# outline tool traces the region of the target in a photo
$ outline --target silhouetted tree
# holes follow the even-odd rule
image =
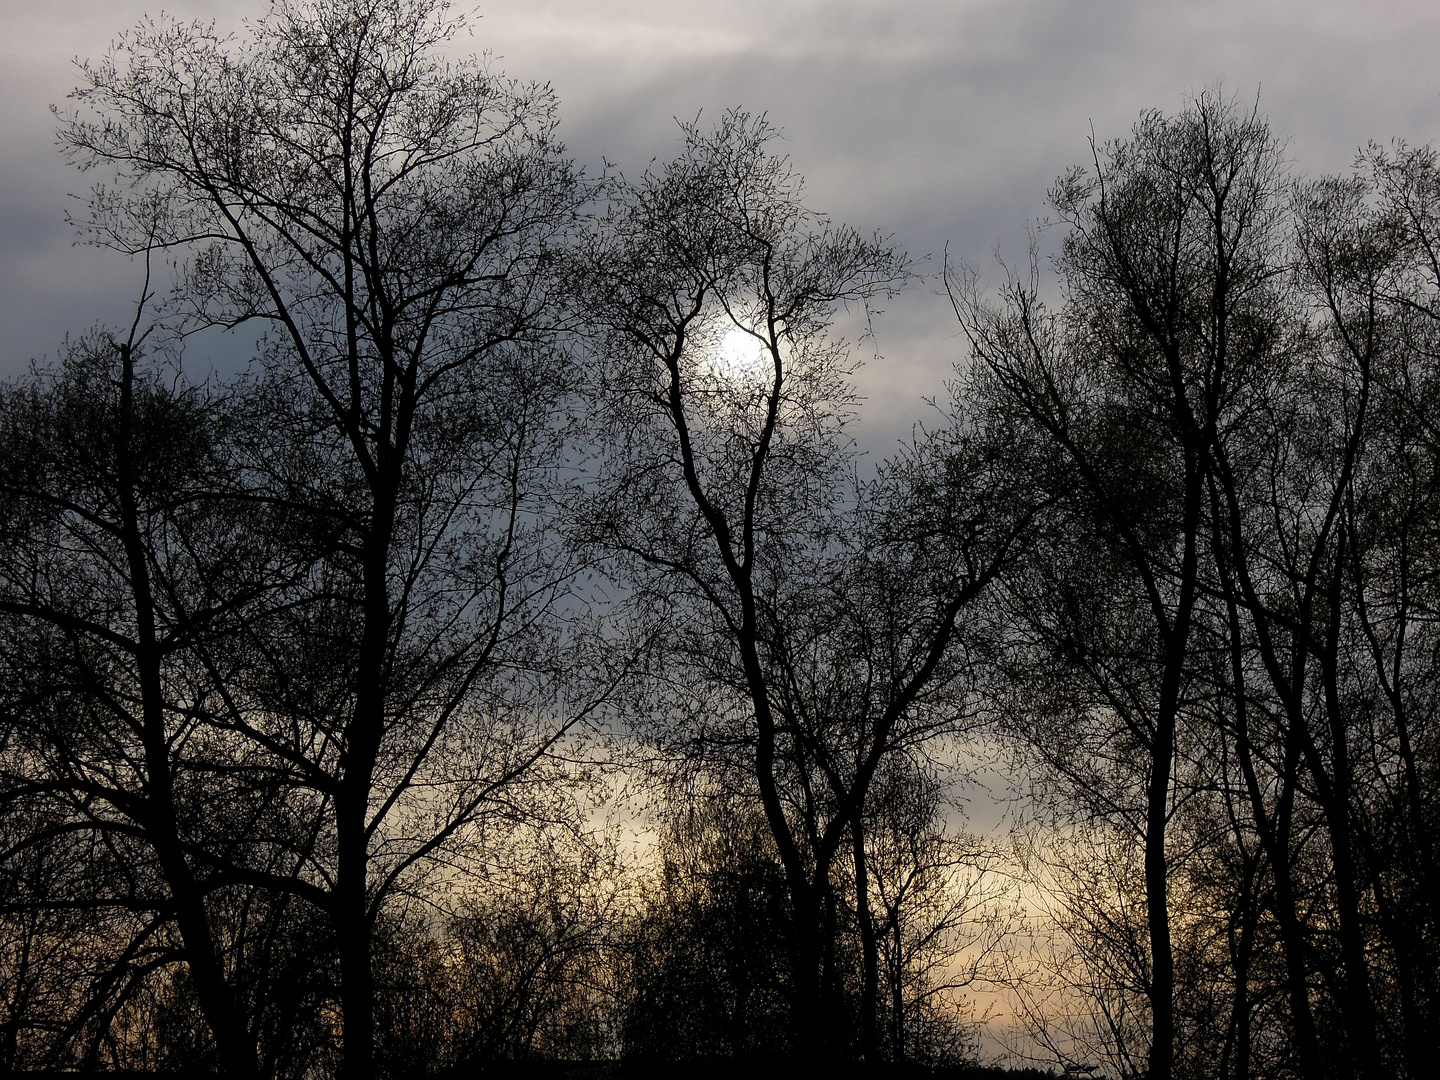
[[[793,979],[788,891],[767,825],[752,801],[714,795],[688,800],[678,808],[659,846],[656,882],[620,955],[619,1035],[621,1052],[627,1059],[661,1061],[719,1060],[754,1063],[785,1055],[792,1045]]]
[[[1050,199],[1067,231],[1056,265],[1066,288],[1064,309],[1051,315],[1038,300],[1035,281],[1011,280],[1000,308],[988,308],[963,284],[952,290],[980,372],[977,392],[998,397],[1008,421],[1052,447],[1033,481],[1058,499],[1052,533],[1010,588],[1015,613],[1036,645],[1034,676],[1047,688],[1027,717],[1029,744],[1081,802],[1131,831],[1144,848],[1145,957],[1137,973],[1149,1010],[1148,1076],[1170,1077],[1177,1043],[1174,961],[1167,884],[1174,868],[1166,831],[1177,808],[1176,757],[1190,697],[1199,605],[1202,601],[1213,448],[1222,429],[1241,420],[1246,390],[1277,343],[1272,312],[1283,176],[1279,146],[1263,122],[1208,92],[1176,119],[1146,113],[1129,139],[1096,146],[1093,167],[1078,167],[1058,180]]]
[[[1015,528],[972,500],[984,466],[943,475],[928,488],[907,486],[897,465],[889,483],[854,496],[843,424],[852,405],[847,349],[828,335],[834,310],[893,291],[909,274],[904,259],[879,239],[867,239],[804,209],[798,177],[766,148],[772,134],[765,122],[732,111],[711,134],[687,125],[681,157],[618,191],[583,257],[583,285],[604,360],[596,377],[604,435],[595,493],[585,509],[582,536],[616,555],[642,621],[660,628],[657,739],[705,770],[736,776],[730,790],[751,790],[761,803],[790,892],[796,1051],[828,1057],[838,1048],[825,1034],[838,982],[835,951],[837,904],[831,878],[880,763],[898,743],[947,722],[959,615],[993,573]]]
[[[230,407],[224,400],[140,364],[139,315],[127,339],[97,332],[70,345],[57,369],[6,388],[0,402],[0,498],[3,502],[0,564],[0,677],[7,725],[2,781],[8,829],[7,872],[36,912],[91,909],[111,913],[88,931],[95,947],[116,933],[115,971],[96,970],[93,1008],[117,1008],[138,949],[153,967],[157,956],[183,959],[201,1013],[213,1033],[215,1060],[231,1071],[255,1071],[254,1035],[231,977],[240,964],[215,926],[214,893],[224,885],[197,851],[245,846],[256,806],[250,792],[236,801],[230,777],[245,766],[205,726],[214,684],[199,655],[206,647],[222,653],[276,582],[265,545],[247,535],[227,450]],[[40,891],[23,868],[47,866]]]
[[[419,890],[444,853],[457,854],[487,809],[521,812],[529,777],[588,706],[580,700],[565,710],[553,607],[571,573],[544,521],[563,431],[556,421],[571,369],[552,339],[563,310],[554,287],[554,260],[583,194],[554,136],[554,104],[546,91],[495,77],[476,60],[445,62],[437,53],[458,25],[432,0],[355,0],[341,4],[277,3],[241,45],[200,26],[145,23],[86,73],[60,137],[80,166],[113,170],[119,186],[94,190],[88,227],[95,241],[128,251],[173,249],[183,255],[170,313],[183,326],[264,326],[257,390],[267,409],[250,441],[246,469],[265,497],[308,518],[290,534],[324,553],[284,611],[245,641],[248,681],[228,691],[222,724],[266,762],[286,794],[287,834],[310,838],[283,860],[229,866],[236,879],[291,892],[327,913],[338,949],[346,1077],[367,1078],[374,1070],[372,930],[396,890]]]

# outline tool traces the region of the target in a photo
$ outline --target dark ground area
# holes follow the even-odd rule
[[[709,1062],[698,1063],[617,1062],[579,1064],[533,1063],[515,1064],[473,1075],[516,1080],[666,1080],[673,1077],[685,1080],[719,1080],[736,1076],[759,1077],[770,1075],[826,1075],[836,1077],[864,1077],[879,1080],[1056,1080],[1058,1073],[1031,1068],[1015,1070],[991,1067],[942,1067],[871,1065],[848,1062],[810,1068],[800,1063],[790,1062],[761,1063]],[[455,1073],[455,1080],[472,1074]]]
[[[517,1066],[507,1071],[492,1071],[481,1075],[514,1080],[668,1080],[679,1077],[685,1080],[717,1080],[739,1076],[755,1078],[771,1075],[801,1076],[806,1074],[839,1077],[863,1077],[878,1080],[1057,1080],[1059,1073],[1031,1068],[1016,1070],[991,1067],[943,1067],[872,1065],[849,1062],[811,1068],[799,1063],[788,1062],[768,1064],[754,1062],[660,1063],[635,1062],[577,1066]]]
[[[685,1080],[719,1080],[740,1075],[756,1078],[768,1075],[803,1075],[810,1070],[796,1063],[763,1064],[722,1062],[688,1063],[648,1063],[634,1062],[578,1063],[531,1062],[509,1064],[480,1071],[457,1071],[448,1075],[454,1080],[466,1080],[470,1077],[506,1080],[668,1080],[673,1077]],[[861,1076],[878,1080],[1057,1080],[1059,1073],[1031,1068],[959,1067],[934,1068],[844,1063],[815,1071],[834,1077]],[[177,1076],[186,1074],[119,1071],[93,1072],[36,1071],[32,1072],[0,1072],[0,1080],[20,1080],[132,1080],[157,1075]]]

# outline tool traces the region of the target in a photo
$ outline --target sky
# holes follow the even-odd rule
[[[810,206],[860,228],[884,232],[932,271],[945,249],[998,278],[993,252],[1024,257],[1028,230],[1045,212],[1045,193],[1057,173],[1088,158],[1088,139],[1123,136],[1144,109],[1179,112],[1188,98],[1216,84],[1258,105],[1288,142],[1297,172],[1308,175],[1345,170],[1367,140],[1440,141],[1440,5],[1430,0],[879,0],[496,0],[473,7],[465,0],[469,31],[455,43],[461,52],[490,52],[495,67],[513,76],[552,83],[560,102],[563,136],[577,160],[593,172],[606,159],[633,173],[680,147],[676,118],[712,117],[735,105],[768,114],[808,186]],[[140,286],[140,269],[117,255],[76,246],[64,214],[91,182],[66,166],[56,148],[51,110],[77,82],[73,60],[102,55],[112,37],[148,13],[208,21],[244,34],[243,19],[264,14],[265,0],[0,0],[0,322],[0,377],[13,378],[56,349],[66,333],[123,320]],[[940,397],[964,351],[952,315],[931,280],[888,304],[857,385],[868,401],[855,434],[871,455],[882,455],[928,415],[925,397]],[[192,348],[186,363],[203,366],[227,348],[214,342]]]

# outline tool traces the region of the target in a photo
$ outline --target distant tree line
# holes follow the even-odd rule
[[[1055,184],[1057,303],[1043,303],[1040,257],[989,298],[971,268],[947,266],[944,281],[970,348],[943,419],[862,477],[848,432],[855,361],[835,322],[916,284],[915,265],[891,244],[814,213],[764,119],[733,110],[639,177],[585,177],[564,154],[551,93],[442,54],[459,25],[436,0],[278,2],[242,43],[198,25],[147,21],[84,70],[59,138],[77,166],[100,175],[79,228],[146,267],[133,324],[69,339],[56,362],[0,390],[0,1068],[206,1070],[263,1077],[449,1075],[531,1060],[961,1066],[977,1056],[967,985],[1007,994],[1037,1054],[1128,1078],[1428,1076],[1439,1004],[1434,866],[1440,371],[1440,165],[1429,148],[1368,148],[1351,176],[1299,182],[1259,112],[1209,91],[1173,119],[1153,113]],[[965,835],[949,790],[977,744],[999,747],[1031,792],[1008,850]],[[179,362],[184,341],[213,330],[254,331],[255,356],[242,375],[196,381]],[[606,808],[647,822],[643,845],[595,818]],[[985,886],[1003,866],[1008,900]]]

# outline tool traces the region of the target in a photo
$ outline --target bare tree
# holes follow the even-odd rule
[[[1057,264],[1067,292],[1064,311],[1051,316],[1038,301],[1035,282],[1012,280],[999,309],[988,308],[959,282],[953,292],[979,368],[978,392],[1001,397],[1028,430],[1054,448],[1035,480],[1062,498],[1063,523],[1030,566],[1035,578],[1013,577],[1017,614],[1035,632],[1047,665],[1060,659],[1075,682],[1041,672],[1060,713],[1033,730],[1046,763],[1071,781],[1071,791],[1129,828],[1144,849],[1147,950],[1145,989],[1151,1024],[1148,1076],[1170,1077],[1176,1041],[1174,964],[1167,883],[1172,869],[1166,830],[1176,809],[1176,753],[1190,692],[1194,638],[1203,591],[1212,450],[1220,428],[1237,421],[1237,395],[1260,368],[1275,340],[1269,316],[1282,179],[1280,151],[1263,120],[1208,92],[1176,119],[1146,113],[1129,139],[1096,146],[1093,164],[1064,174],[1051,193],[1052,204],[1068,230]]]
[[[946,805],[945,788],[922,743],[888,755],[856,836],[855,873],[867,879],[854,888],[863,947],[868,918],[875,941],[877,971],[864,973],[876,986],[862,995],[862,1022],[883,1026],[883,1043],[877,1030],[875,1046],[887,1045],[889,1060],[941,1063],[969,1052],[958,994],[989,973],[991,956],[1007,929],[1003,895],[990,873],[999,861],[996,851],[948,822],[958,808]],[[883,988],[882,1002],[865,1000]]]
[[[135,949],[183,960],[224,1069],[249,1074],[256,1068],[255,1037],[229,975],[237,962],[214,929],[212,903],[218,879],[192,848],[241,844],[247,810],[232,800],[203,719],[213,687],[198,654],[205,649],[223,650],[274,586],[264,548],[249,539],[237,506],[227,447],[230,407],[224,400],[142,365],[140,315],[124,340],[99,331],[70,345],[59,369],[6,389],[0,403],[4,445],[0,492],[4,507],[0,658],[7,729],[3,793],[11,825],[33,816],[35,824],[8,837],[4,857],[13,865],[80,860],[68,887],[30,898],[37,911],[91,908],[129,914],[135,939],[116,956],[123,969]],[[97,991],[103,999],[123,986],[101,972]],[[172,921],[179,941],[164,951]],[[92,931],[97,946],[107,935],[97,926]]]
[[[559,703],[558,625],[548,619],[569,575],[543,522],[562,435],[555,418],[571,369],[551,343],[561,310],[552,266],[583,194],[554,136],[554,103],[545,89],[508,83],[474,59],[448,63],[439,53],[458,25],[432,0],[355,0],[341,4],[277,3],[242,45],[200,26],[145,23],[86,72],[61,138],[81,167],[112,169],[121,184],[94,190],[88,227],[96,241],[126,250],[172,250],[182,255],[171,312],[183,327],[261,325],[265,331],[258,389],[269,409],[250,445],[249,476],[273,503],[296,510],[290,534],[324,553],[286,609],[247,641],[249,681],[228,688],[211,719],[264,760],[287,795],[291,834],[310,837],[278,863],[229,865],[235,879],[293,892],[328,914],[339,949],[346,1077],[368,1077],[373,1070],[371,934],[388,895],[417,883],[470,835],[482,811],[524,812],[524,783],[587,706]]]
[[[606,441],[584,537],[618,555],[637,610],[660,627],[664,715],[679,720],[660,739],[704,768],[747,778],[764,811],[785,875],[792,908],[797,1046],[801,1053],[826,1055],[825,1006],[835,987],[833,870],[885,754],[936,721],[932,708],[953,682],[959,614],[984,586],[1011,534],[966,499],[974,488],[941,479],[929,492],[899,484],[858,499],[852,493],[843,424],[853,404],[846,349],[828,333],[837,306],[865,303],[902,285],[909,271],[899,253],[804,209],[798,177],[766,147],[773,134],[765,121],[732,111],[710,133],[685,125],[685,149],[675,161],[620,189],[584,258],[587,295],[605,359],[598,381]]]

